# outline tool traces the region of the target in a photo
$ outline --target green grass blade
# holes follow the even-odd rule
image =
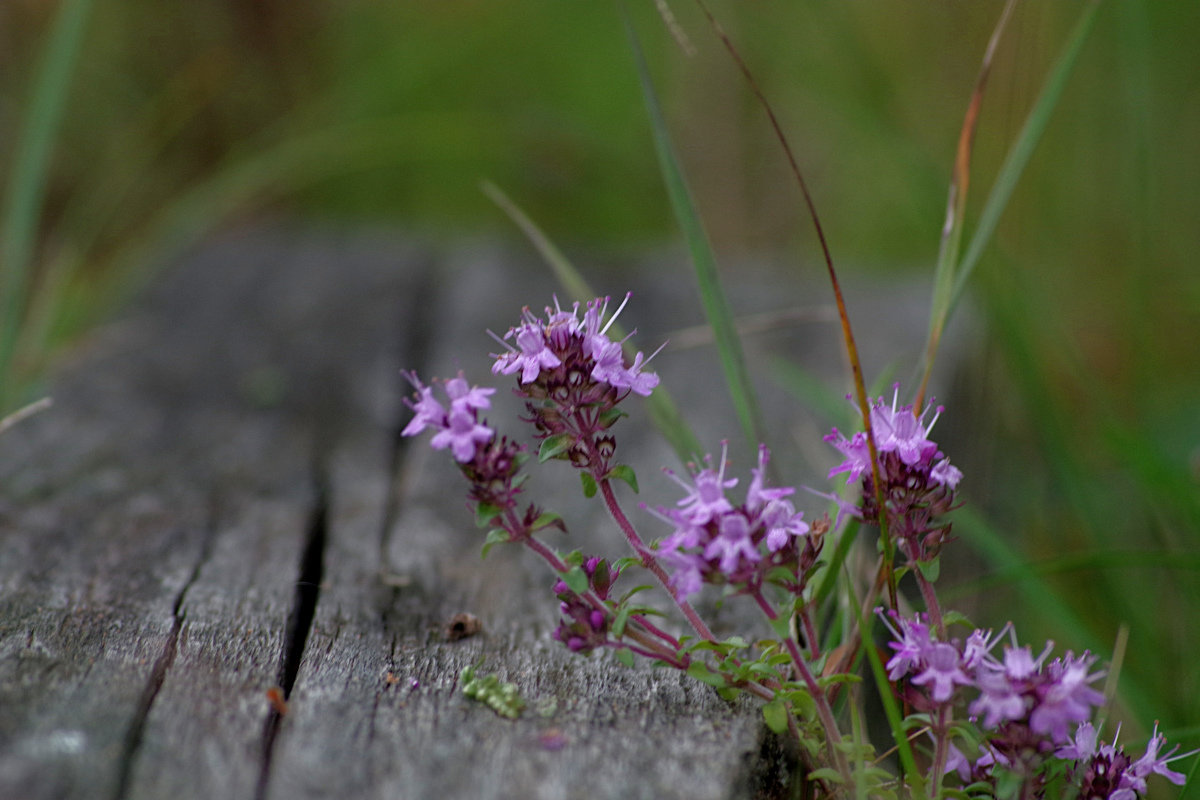
[[[874,646],[873,635],[874,613],[869,612],[869,616],[865,616],[859,600],[853,591],[848,592],[859,626],[863,648],[869,662],[873,676],[897,750],[902,767],[913,790],[913,797],[925,797],[925,781],[917,766],[909,740],[905,733],[901,713],[880,657]],[[853,585],[848,578],[847,585]]]
[[[943,228],[934,278],[934,287],[929,328],[924,358],[924,374],[914,403],[920,408],[923,403],[946,321],[960,250],[965,218],[973,146],[983,100],[995,53],[1017,0],[1008,0],[994,29],[986,49],[960,132],[948,194],[946,216]]]
[[[11,165],[3,218],[0,222],[0,411],[8,406],[14,393],[10,372],[20,330],[29,278],[33,268],[32,257],[51,149],[64,113],[71,79],[92,4],[91,0],[65,0],[54,22],[36,75],[25,123],[20,133]]]
[[[673,210],[684,235],[696,275],[698,288],[705,313],[713,329],[719,358],[739,421],[751,452],[765,439],[765,429],[730,308],[720,284],[715,257],[671,142],[666,123],[653,86],[641,46],[628,16],[622,7],[622,16],[641,85],[645,104],[652,128],[657,155]]]
[[[1094,23],[1099,6],[1099,0],[1089,0],[1088,5],[1075,27],[1026,121],[1011,148],[997,176],[962,260],[957,267],[955,284],[944,312],[943,326],[956,306],[979,259],[995,230],[1015,187],[1047,125],[1061,96],[1073,67]]]
[[[550,239],[505,193],[492,183],[485,181],[481,187],[485,194],[502,209],[522,231],[542,256],[573,300],[585,301],[596,296],[582,275]],[[678,406],[665,388],[660,384],[647,399],[652,421],[667,440],[682,464],[699,457],[703,450],[697,438],[682,416]],[[613,338],[623,339],[625,334],[619,325],[613,325]],[[627,352],[633,350],[633,344],[626,342]]]

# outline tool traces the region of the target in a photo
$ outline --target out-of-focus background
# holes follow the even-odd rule
[[[47,58],[66,69],[67,103],[53,139],[29,235],[30,291],[9,386],[28,384],[178,249],[224,227],[280,217],[326,225],[393,227],[427,239],[519,235],[478,187],[484,177],[498,184],[571,253],[628,251],[678,242],[621,18],[614,4],[542,0],[391,3],[243,0],[189,3],[10,0],[0,5],[0,184],[10,205],[22,138]],[[1200,671],[1195,669],[1200,583],[1200,272],[1194,263],[1200,195],[1200,4],[1126,0],[1104,4],[1061,101],[973,282],[973,301],[987,333],[963,375],[956,436],[970,451],[950,454],[968,471],[969,501],[1029,563],[1020,571],[994,570],[962,592],[986,590],[1001,602],[980,614],[994,624],[1017,612],[1023,638],[1114,642],[1123,624],[1131,631],[1123,672],[1142,704],[1130,711],[1146,726],[1158,717],[1175,737],[1200,734]],[[847,274],[932,276],[955,142],[981,57],[1001,2],[725,2],[712,6],[773,104],[805,168],[835,258]],[[820,271],[819,250],[781,151],[747,87],[692,1],[670,0],[675,32],[652,1],[629,4],[695,195],[719,256],[767,253],[798,269]],[[979,125],[967,233],[1006,151],[1086,3],[1023,3],[1000,46]],[[79,11],[81,42],[73,60],[46,52],[57,19]],[[1064,631],[1030,586],[1049,587],[1079,628]]]

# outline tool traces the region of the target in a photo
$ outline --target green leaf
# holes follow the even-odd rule
[[[763,706],[762,711],[765,723],[775,734],[782,734],[786,732],[788,728],[788,720],[789,710],[785,703],[778,697]]]
[[[588,578],[586,574],[580,566],[574,566],[566,572],[561,574],[564,581],[572,591],[579,595],[585,594],[588,590]]]
[[[769,621],[771,627],[774,632],[781,640],[786,639],[791,637],[791,630],[790,615],[780,615],[774,619]]]
[[[632,669],[634,665],[634,656],[631,650],[627,648],[621,648],[614,651],[613,656],[618,662]]]
[[[493,528],[488,533],[481,552],[481,559],[485,559],[491,548],[497,544],[508,543],[510,540],[509,532],[501,528]]]
[[[835,784],[839,784],[845,781],[840,772],[834,768],[824,767],[810,771],[806,777],[811,781],[823,780]]]
[[[563,456],[574,444],[575,440],[568,432],[547,437],[543,440],[539,449],[538,458],[539,463],[544,463],[551,459]]]
[[[967,616],[960,612],[953,610],[945,610],[943,613],[943,621],[946,626],[961,624],[973,629],[976,627]]]
[[[66,0],[61,3],[38,63],[20,131],[14,148],[5,159],[9,172],[0,227],[0,418],[9,410],[14,388],[10,371],[20,335],[30,277],[34,272],[34,253],[42,204],[48,184],[49,165],[55,139],[68,103],[69,89],[86,31],[92,0]]]
[[[936,557],[927,561],[917,561],[916,565],[922,576],[931,583],[936,582],[940,573],[940,559]]]
[[[1015,141],[1010,149],[988,196],[965,254],[955,269],[955,282],[947,303],[941,311],[941,328],[953,311],[984,249],[995,230],[1014,189],[1047,125],[1066,85],[1067,79],[1089,34],[1100,6],[1100,2],[1091,2],[1083,12]]]
[[[598,422],[601,428],[606,429],[610,428],[617,421],[621,418],[629,415],[619,407],[612,407],[600,414]]]
[[[632,467],[622,464],[613,467],[603,478],[607,480],[620,480],[628,484],[635,494],[639,493],[639,489],[636,475]]]
[[[548,511],[542,513],[535,519],[531,525],[531,531],[535,532],[553,526],[559,527],[565,530],[563,523],[563,518],[559,513]]]
[[[632,612],[632,607],[628,606],[622,606],[617,613],[615,618],[610,628],[612,635],[618,638],[622,637],[629,617]]]
[[[697,680],[717,688],[723,688],[726,684],[724,677],[711,671],[707,665],[703,661],[697,660],[693,660],[690,664],[687,670],[687,674]]]
[[[502,509],[492,504],[484,502],[480,502],[476,507],[475,514],[475,522],[476,526],[482,528],[487,526],[498,516],[502,513]]]
[[[591,499],[597,494],[598,489],[598,485],[594,477],[589,472],[581,471],[579,473],[582,486],[585,497]]]

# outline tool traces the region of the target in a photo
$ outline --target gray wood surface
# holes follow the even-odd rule
[[[547,798],[770,797],[783,791],[789,770],[751,701],[726,704],[705,687],[674,673],[570,656],[550,638],[556,613],[548,570],[527,554],[499,548],[484,562],[457,474],[446,455],[396,435],[406,420],[402,367],[447,377],[461,367],[475,383],[489,382],[486,328],[504,332],[525,304],[541,308],[555,288],[531,256],[482,243],[438,250],[388,235],[312,233],[291,229],[232,233],[181,259],[132,310],[85,341],[48,387],[55,406],[0,436],[0,798]],[[637,292],[625,319],[648,351],[673,329],[699,322],[697,304],[679,259],[642,256],[603,273],[602,292]],[[710,447],[738,436],[708,348],[666,350],[656,365]],[[572,532],[554,545],[623,556],[618,534],[562,470],[534,475],[548,505],[567,514]],[[620,441],[650,503],[672,503],[675,494],[656,466],[674,462],[634,406]],[[751,356],[765,377],[765,351],[818,354],[827,377],[839,371],[836,329],[811,320],[750,341]],[[476,664],[517,684],[531,708],[515,722],[463,697],[456,682],[461,667]],[[772,282],[748,266],[731,287],[739,305],[758,310],[793,302],[816,307],[826,295]],[[773,435],[785,440],[819,436],[820,424],[775,390],[767,407]],[[442,628],[459,611],[479,616],[482,634],[448,642]],[[811,483],[829,463],[804,465],[803,449],[780,466]],[[886,293],[864,299],[863,316],[896,298]],[[287,694],[286,715],[267,699],[272,686]],[[736,609],[717,613],[716,626],[734,624]],[[908,325],[908,348],[919,345],[920,327]],[[746,448],[733,445],[743,473],[750,460]],[[665,534],[642,513],[648,537]]]

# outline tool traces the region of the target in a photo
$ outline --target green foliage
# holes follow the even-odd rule
[[[631,466],[621,464],[614,466],[604,477],[605,480],[619,480],[626,483],[633,491],[636,495],[639,491],[636,474]]]
[[[486,705],[499,715],[512,719],[519,718],[526,705],[514,683],[502,682],[495,674],[477,675],[474,667],[468,666],[462,669],[459,676],[462,691],[465,696]]]
[[[505,530],[501,528],[493,528],[488,533],[481,551],[481,558],[486,558],[491,549],[497,544],[506,543],[510,541],[509,533]]]

